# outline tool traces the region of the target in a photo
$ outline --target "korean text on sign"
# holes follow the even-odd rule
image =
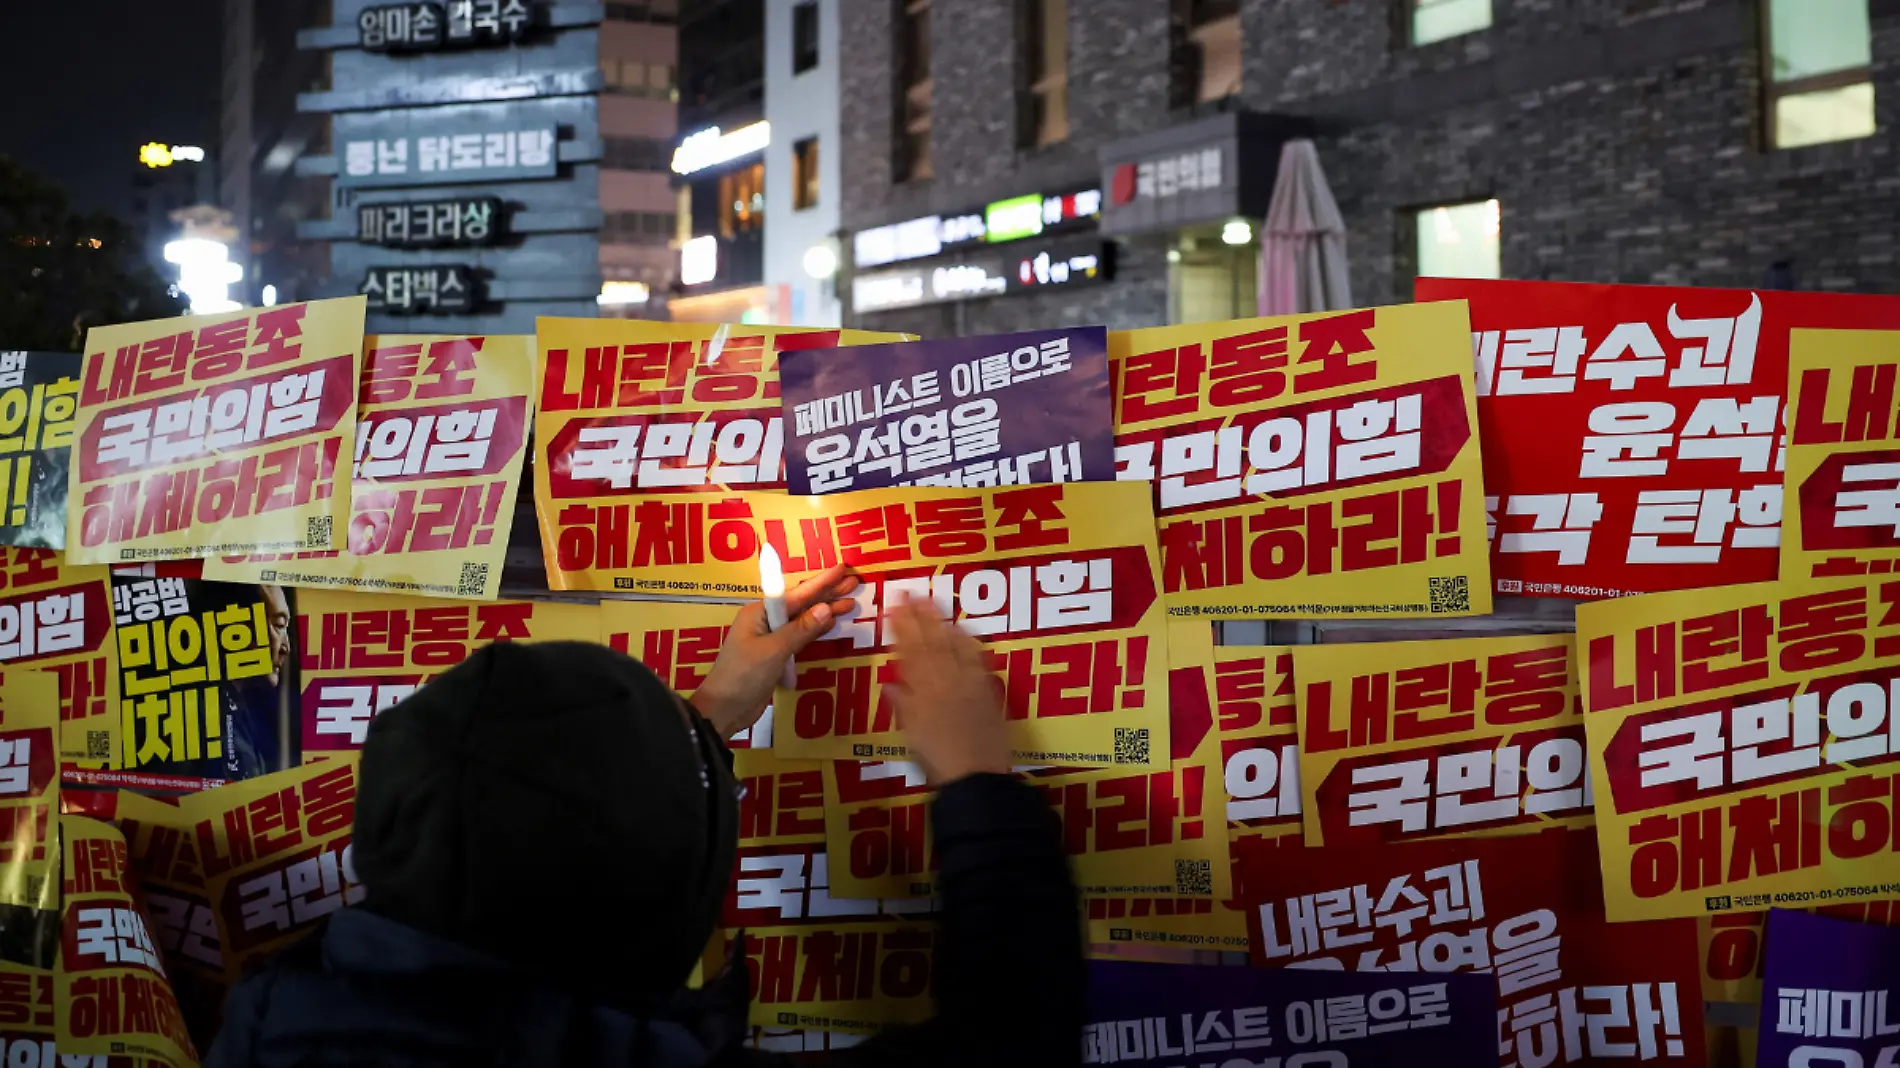
[[[1900,372],[1900,323],[1885,331],[1795,330],[1790,343],[1790,403],[1787,484],[1791,492],[1781,545],[1780,574],[1792,580],[1891,574],[1900,562],[1900,410],[1896,406],[1896,377]]]
[[[349,186],[431,184],[533,176],[552,177],[556,171],[558,154],[557,132],[552,126],[543,128],[486,130],[387,138],[344,138],[339,184]]]
[[[118,679],[113,667],[111,606],[108,569],[67,564],[62,555],[49,550],[0,546],[0,674],[40,670],[58,676],[59,754],[62,763],[96,769],[111,765],[118,757]]]
[[[537,332],[543,378],[535,422],[535,496],[549,581],[553,589],[642,589],[691,593],[756,593],[756,569],[751,563],[726,569],[737,584],[732,590],[669,585],[691,579],[685,565],[705,563],[708,547],[704,540],[708,504],[721,508],[720,493],[783,489],[783,443],[778,372],[780,352],[901,340],[903,335],[850,331],[543,318]]]
[[[1304,646],[1293,651],[1302,725],[1301,773],[1307,845],[1367,844],[1438,835],[1520,831],[1589,824],[1592,799],[1582,717],[1570,635]]]
[[[1018,760],[1033,763],[1154,766],[1166,761],[1167,696],[1165,618],[1157,596],[1152,524],[1143,488],[1112,482],[967,490],[890,489],[814,498],[762,498],[816,518],[798,524],[804,537],[785,558],[788,572],[821,569],[839,561],[854,566],[863,579],[850,608],[798,658],[793,690],[779,693],[775,746],[788,755],[818,758],[901,758],[906,754],[889,695],[892,609],[907,596],[928,597],[965,631],[985,641],[989,668],[999,676]]]
[[[494,45],[516,43],[524,38],[534,23],[530,0],[448,0],[447,5],[431,0],[372,6],[362,10],[357,19],[360,47],[373,52],[398,52],[473,45]]]
[[[1900,1059],[1900,930],[1872,928],[1845,920],[1777,910],[1767,920],[1769,940],[1759,1030],[1758,1064],[1766,1065],[1879,1065]]]
[[[58,678],[50,672],[16,669],[0,679],[0,903],[46,909],[57,906],[58,845],[54,838],[59,805],[59,764],[56,749],[59,726]]]
[[[1577,1064],[1602,1068],[1631,1061],[1700,1068],[1704,1055],[1696,934],[1689,920],[1614,925],[1603,919],[1594,843],[1589,831],[1557,830],[1540,834],[1446,840],[1400,845],[1328,848],[1326,864],[1286,864],[1270,856],[1242,866],[1257,965],[1356,971],[1491,972],[1499,992],[1497,1034],[1500,1068]]]
[[[300,554],[263,554],[206,561],[206,578],[491,600],[498,591],[526,443],[533,374],[532,338],[511,336],[457,337],[393,335],[368,338],[354,444],[351,516],[338,549]]]
[[[74,562],[97,563],[202,557],[216,554],[332,548],[332,526],[347,517],[348,477],[338,478],[337,463],[355,432],[355,388],[361,364],[364,302],[358,297],[97,328],[88,332],[69,496],[67,554]]]
[[[205,895],[203,868],[198,858],[193,815],[188,809],[123,789],[115,793],[114,822],[126,840],[131,871],[136,877],[153,937],[160,950],[189,1029],[200,1045],[208,1048],[221,1025],[227,986],[215,913]]]
[[[204,872],[206,896],[214,910],[227,976],[234,979],[252,963],[299,936],[342,907],[362,901],[365,892],[354,870],[351,836],[358,785],[356,754],[340,753],[330,759],[251,779],[186,799],[196,851]]]
[[[601,640],[610,647],[634,657],[655,673],[666,686],[689,699],[706,678],[737,612],[732,605],[653,601],[629,601],[604,599],[599,608]],[[769,705],[756,722],[726,742],[730,749],[771,749],[775,710]]]
[[[54,987],[60,1053],[131,1056],[175,1066],[197,1064],[197,1057],[149,920],[138,898],[125,840],[113,826],[77,816],[61,816],[60,821],[64,849],[60,960]]]
[[[539,601],[501,601],[482,603],[304,589],[297,597],[297,651],[302,689],[299,700],[304,754],[360,750],[374,718],[411,694],[427,680],[463,661],[478,648],[491,642],[551,640],[599,641],[600,619],[596,606]]]
[[[1110,333],[1115,382],[1117,477],[1152,484],[1158,518],[1164,589],[1171,612],[1215,618],[1273,615],[1313,617],[1471,615],[1490,611],[1489,575],[1480,531],[1483,501],[1467,320],[1462,302],[1449,302]]]
[[[1806,327],[1900,328],[1900,297],[1428,278],[1418,280],[1417,299],[1469,301],[1496,592],[1589,600],[1636,593],[1773,579],[1780,537],[1791,329]]]
[[[1577,635],[1608,910],[1613,920],[1696,915],[1900,895],[1894,859],[1900,842],[1900,578],[1751,584],[1643,597],[1580,607]]]
[[[1113,456],[1105,329],[1093,327],[788,353],[782,370],[789,445],[788,485],[791,492],[817,494],[909,484],[969,487],[1113,479]]]
[[[66,535],[65,511],[70,448],[79,398],[82,356],[73,353],[0,351],[0,543],[16,546],[63,549]]]

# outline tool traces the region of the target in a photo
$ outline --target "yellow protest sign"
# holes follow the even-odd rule
[[[1900,560],[1900,417],[1896,408],[1896,376],[1900,374],[1900,331],[1798,330],[1791,331],[1786,461],[1782,515],[1780,575],[1784,580],[1825,579],[1892,573]]]
[[[1482,615],[1491,611],[1491,600],[1469,322],[1463,301],[1110,332],[1109,345],[1115,394],[1118,478],[1153,484],[1165,594],[1172,613],[1210,618]]]
[[[1591,791],[1571,635],[1300,646],[1293,649],[1302,738],[1299,761],[1307,846],[1378,844],[1450,835],[1511,833],[1591,824]]]
[[[127,843],[130,871],[134,874],[187,1026],[197,1045],[208,1050],[221,1025],[223,1005],[228,991],[215,913],[205,893],[203,868],[198,859],[192,811],[123,789],[114,798],[114,822]]]
[[[195,1065],[198,1060],[150,923],[137,898],[124,838],[112,825],[77,816],[63,816],[59,819],[63,849],[62,943],[55,978],[57,1045],[62,1054],[134,1056],[173,1066]]]
[[[743,592],[758,576],[740,569],[737,591],[694,588],[708,556],[707,521],[718,521],[732,491],[783,489],[783,431],[780,416],[778,357],[786,351],[906,340],[907,335],[815,328],[544,318],[536,321],[542,379],[535,423],[535,498],[549,583],[552,588],[689,593]]]
[[[367,338],[363,377],[359,389],[349,524],[336,549],[212,558],[203,567],[206,579],[491,600],[497,596],[527,441],[534,384],[534,338],[526,336],[379,335]]]
[[[1699,915],[1900,897],[1900,872],[1894,864],[1900,810],[1900,739],[1892,696],[1900,685],[1900,578],[1751,584],[1635,597],[1578,606],[1577,635],[1606,905],[1611,921]]]
[[[49,885],[55,885],[58,846],[53,837],[59,808],[59,764],[57,752],[59,679],[53,673],[17,669],[0,682],[0,904],[37,906],[45,899]]]
[[[600,609],[602,640],[611,647],[641,661],[674,691],[689,699],[705,679],[738,609],[731,604],[603,600]],[[727,740],[728,748],[772,748],[774,709],[769,705],[754,725]]]
[[[58,679],[59,760],[78,769],[102,769],[115,766],[118,759],[118,680],[114,659],[112,603],[108,568],[72,565],[62,554],[43,549],[0,547],[0,634],[13,636],[0,643],[0,678],[10,678],[17,673],[44,672]]]
[[[597,606],[543,601],[501,601],[478,603],[387,595],[352,594],[326,590],[303,590],[297,595],[297,647],[302,685],[300,696],[301,748],[305,757],[360,750],[374,717],[414,692],[429,679],[466,659],[476,648],[497,641],[600,641],[600,619]]]
[[[0,544],[61,550],[65,545],[68,468],[79,394],[82,357],[74,352],[0,352]]]
[[[68,491],[67,554],[75,563],[112,563],[332,548],[333,528],[348,517],[349,468],[336,466],[354,439],[356,386],[362,358],[365,299],[360,296],[89,329]]]

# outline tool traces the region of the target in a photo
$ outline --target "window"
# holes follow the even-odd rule
[[[762,162],[721,176],[718,181],[719,197],[719,235],[729,238],[742,234],[762,230],[764,209],[764,168]]]
[[[792,147],[793,181],[792,193],[794,210],[806,210],[818,206],[820,189],[818,138],[812,137],[795,142]]]
[[[1218,101],[1239,95],[1242,83],[1240,0],[1174,0],[1174,17],[1171,21],[1174,59],[1172,65],[1173,103],[1177,108]]]
[[[1415,218],[1417,241],[1417,272],[1418,276],[1455,277],[1495,279],[1500,277],[1500,233],[1501,213],[1499,200],[1491,200],[1439,206],[1417,211]]]
[[[1412,45],[1422,45],[1472,33],[1488,28],[1492,23],[1492,0],[1407,0],[1410,6],[1411,40]]]
[[[1875,132],[1874,89],[1871,79],[1871,37],[1867,0],[1766,0],[1767,112],[1770,145],[1779,149],[1872,136]]]
[[[669,24],[677,22],[678,0],[645,0],[645,2],[609,2],[604,4],[604,18],[617,21]]]
[[[672,237],[676,222],[675,215],[668,213],[623,211],[605,213],[600,240],[607,244],[637,244],[665,246]]]
[[[811,0],[796,5],[792,12],[792,70],[795,75],[817,67],[819,60],[819,5]]]
[[[1018,126],[1020,144],[1025,147],[1046,145],[1065,140],[1068,135],[1067,98],[1068,0],[1018,0],[1022,17],[1020,34],[1022,83],[1020,92],[1023,108]]]
[[[895,0],[898,6],[896,45],[899,61],[896,176],[899,181],[930,178],[932,172],[930,143],[932,90],[930,62],[930,0]]]
[[[608,137],[603,139],[603,151],[602,166],[611,169],[647,171],[669,171],[674,146],[670,141],[639,137]]]
[[[658,99],[671,99],[673,95],[673,67],[666,64],[649,64],[636,61],[602,60],[603,77],[606,91],[618,94]]]

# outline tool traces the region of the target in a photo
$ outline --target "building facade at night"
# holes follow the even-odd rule
[[[840,0],[772,0],[767,4],[765,49],[766,111],[772,137],[764,152],[765,175],[764,280],[781,294],[782,321],[794,325],[838,325],[840,316],[835,274],[840,255],[840,178],[839,87],[843,58],[838,51]]]
[[[1822,19],[1797,0],[1336,0],[1328,5],[1226,0],[878,0],[843,24],[841,98],[847,323],[938,336],[1075,323],[1139,326],[1252,313],[1259,230],[1284,138],[1310,133],[1346,221],[1354,303],[1406,301],[1420,273],[1543,279],[1891,291],[1900,286],[1896,115],[1900,110],[1900,5],[1890,0],[1831,0]],[[1073,268],[1059,285],[1023,268],[1038,234],[976,226],[1000,202],[1093,189],[1103,198],[1093,223],[1110,277],[1100,282]]]
[[[676,133],[676,110],[679,0],[605,3],[600,32],[601,91],[598,114],[603,144],[599,195],[603,219],[600,233],[601,315],[631,318],[665,318],[669,292],[676,273],[679,209],[668,166]]]
[[[776,291],[765,285],[766,149],[772,133],[765,112],[765,0],[693,0],[682,7],[679,29],[679,140],[669,160],[683,209],[678,275],[669,309],[673,319],[706,322],[778,322],[784,317]]]

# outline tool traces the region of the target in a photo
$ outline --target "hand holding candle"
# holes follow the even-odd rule
[[[774,687],[788,670],[793,656],[830,629],[836,616],[853,608],[851,597],[860,580],[848,567],[838,566],[814,576],[787,590],[776,553],[771,554],[771,564],[761,555],[761,586],[764,598],[740,608],[712,667],[690,701],[693,706],[726,739],[751,726],[771,702]],[[769,569],[776,578],[775,594],[766,573]]]

